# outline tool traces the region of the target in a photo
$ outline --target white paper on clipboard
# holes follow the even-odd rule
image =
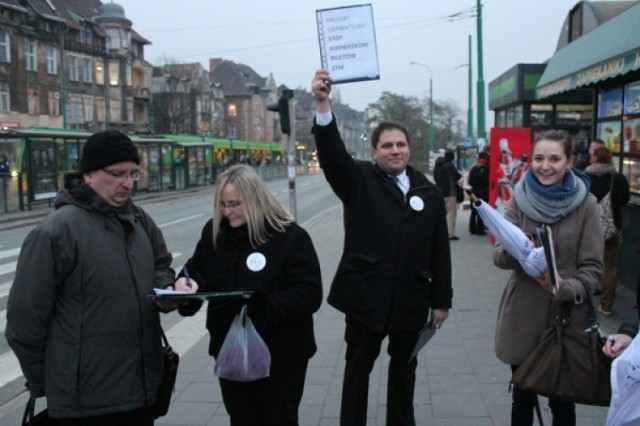
[[[369,80],[375,80],[380,78],[373,14],[371,3],[344,7],[317,10],[316,15],[320,48],[322,68],[328,70],[332,77],[333,84]]]

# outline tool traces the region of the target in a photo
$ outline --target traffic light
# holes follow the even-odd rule
[[[267,104],[267,110],[279,113],[280,121],[280,126],[282,134],[290,134],[291,132],[290,121],[289,104],[288,100],[293,98],[293,90],[284,90],[281,96],[278,101]]]

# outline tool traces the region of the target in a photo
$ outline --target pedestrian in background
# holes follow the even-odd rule
[[[602,295],[599,310],[605,316],[611,316],[615,300],[618,275],[617,258],[622,242],[622,209],[628,202],[630,198],[630,190],[628,181],[624,175],[617,173],[611,161],[611,153],[609,149],[603,146],[598,146],[591,152],[590,159],[591,163],[585,170],[591,181],[590,191],[595,195],[599,204],[607,203],[611,207],[602,212],[609,214],[615,226],[615,230],[612,236],[605,240],[604,251],[604,275],[602,280],[601,291]]]
[[[107,130],[91,135],[84,146],[80,166],[82,180],[68,179],[68,183],[80,184],[58,194],[54,211],[29,233],[22,246],[7,304],[6,338],[19,361],[31,395],[35,397],[46,396],[49,413],[57,425],[152,425],[155,417],[153,407],[158,387],[163,379],[163,363],[159,309],[148,298],[155,288],[173,286],[175,274],[171,267],[172,258],[160,230],[146,212],[134,205],[130,197],[134,183],[140,176],[138,151],[128,136],[118,131]],[[177,286],[182,291],[193,291],[185,286]]]
[[[574,166],[583,172],[591,163],[591,156],[596,148],[601,147],[607,147],[604,141],[600,139],[595,139],[590,142],[588,149],[588,155],[582,154],[581,153],[580,162]]]
[[[448,235],[450,240],[460,240],[456,233],[456,226],[458,205],[457,196],[457,187],[462,176],[458,169],[455,166],[453,162],[454,158],[454,154],[452,150],[447,150],[444,156],[437,159],[435,164],[433,176],[436,184],[440,189],[444,195],[446,210],[446,214],[448,229]]]
[[[373,161],[355,161],[345,148],[329,100],[331,78],[327,70],[318,70],[311,83],[316,109],[314,131],[320,164],[331,187],[343,204],[345,240],[343,253],[327,301],[346,316],[345,340],[347,347],[340,416],[340,425],[366,425],[369,376],[380,352],[382,341],[388,336],[388,350],[389,356],[386,425],[415,425],[413,402],[417,359],[411,357],[421,329],[426,325],[439,328],[447,318],[452,299],[450,250],[446,222],[446,213],[442,194],[425,176],[408,165],[410,154],[410,143],[407,129],[401,123],[384,121],[373,130],[371,138]]]
[[[489,196],[489,154],[485,151],[481,151],[478,156],[478,160],[469,171],[468,180],[472,193],[478,198],[486,202]],[[469,232],[473,235],[486,235],[484,224],[482,219],[475,208],[472,208],[471,211],[469,225]]]
[[[250,289],[255,292],[248,301],[248,313],[256,329],[268,347],[271,355],[270,377],[254,381],[242,382],[219,378],[224,403],[232,425],[294,426],[298,424],[298,409],[302,398],[308,362],[316,351],[312,314],[319,309],[322,299],[322,283],[318,257],[308,233],[297,224],[289,212],[279,203],[253,169],[246,165],[236,165],[227,169],[216,179],[213,218],[205,224],[194,252],[187,265],[191,280],[199,283],[199,291],[212,292],[224,292]],[[243,298],[221,304],[213,300],[208,303],[206,326],[210,335],[209,354],[217,358],[226,335],[235,317],[247,302]],[[197,300],[179,308],[180,314],[187,316],[195,314],[203,303]],[[176,284],[182,287],[188,282],[182,273]]]
[[[536,278],[529,276],[522,268],[519,262],[498,244],[494,250],[494,264],[500,268],[513,270],[504,290],[498,313],[495,348],[497,357],[515,371],[535,348],[546,329],[554,324],[557,313],[557,301],[571,303],[571,320],[568,327],[583,330],[589,327],[586,303],[590,303],[591,293],[599,284],[603,271],[603,258],[604,243],[599,228],[600,219],[595,197],[589,193],[589,178],[582,172],[572,168],[572,147],[565,132],[553,130],[538,133],[532,147],[532,160],[530,168],[515,186],[514,196],[506,206],[505,217],[529,235],[536,235],[536,229],[543,224],[550,224],[554,240],[559,284],[557,288],[551,286],[548,271]],[[513,386],[511,425],[533,425],[533,411],[537,401],[537,395]],[[573,402],[561,401],[550,399],[549,404],[553,417],[553,424],[567,426],[576,425],[575,406]]]

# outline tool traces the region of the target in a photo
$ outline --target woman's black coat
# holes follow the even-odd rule
[[[199,285],[199,292],[218,292],[251,289],[259,291],[253,300],[249,299],[249,313],[256,328],[270,350],[272,359],[271,376],[309,359],[316,351],[312,314],[319,309],[322,299],[322,287],[320,267],[317,255],[308,233],[295,223],[288,225],[283,232],[270,231],[269,241],[254,250],[249,243],[246,226],[232,229],[224,218],[218,238],[218,246],[214,249],[212,235],[212,219],[205,225],[194,253],[187,263],[190,275]],[[217,356],[232,321],[246,300],[218,302],[214,299],[208,302],[206,325],[211,337],[209,349],[210,356]],[[247,261],[250,254],[261,253],[266,261],[264,268],[250,268]],[[193,315],[200,307],[203,302],[195,301],[179,309],[183,316]]]

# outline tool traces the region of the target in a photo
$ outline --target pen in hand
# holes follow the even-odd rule
[[[187,284],[187,285],[190,289],[192,286],[190,278],[188,271],[187,265],[185,264],[184,263],[182,270],[184,277],[186,278]]]

